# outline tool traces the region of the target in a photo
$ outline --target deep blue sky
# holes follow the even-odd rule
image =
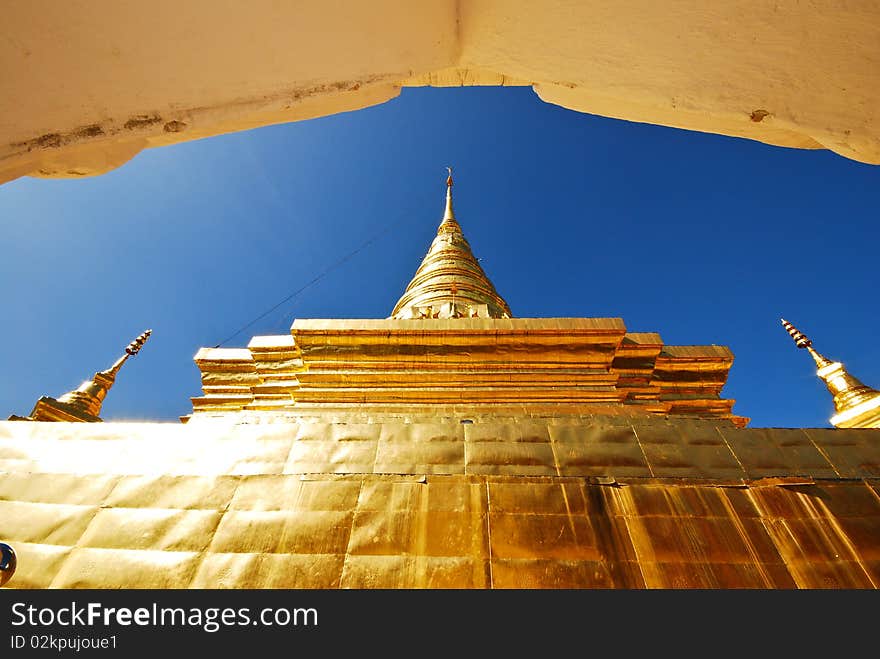
[[[454,166],[456,215],[485,270],[517,317],[621,317],[630,331],[658,331],[667,344],[725,344],[736,358],[724,394],[737,400],[734,412],[752,418],[751,426],[823,427],[834,410],[809,356],[796,348],[778,322],[781,314],[800,327],[826,356],[843,361],[858,378],[880,389],[877,296],[877,195],[880,190],[880,168],[849,161],[830,152],[781,149],[750,141],[596,117],[545,104],[528,88],[404,89],[398,99],[361,111],[148,150],[112,173],[82,180],[22,179],[0,186],[0,211],[5,237],[0,279],[4,311],[0,347],[0,415],[28,413],[39,395],[59,395],[114,361],[127,343],[148,326],[155,334],[142,352],[125,367],[103,408],[104,419],[172,420],[191,411],[189,397],[200,393],[198,372],[191,359],[199,347],[216,344],[378,233],[382,236],[306,292],[225,345],[244,346],[253,334],[285,334],[294,318],[386,318],[426,252],[442,214],[446,164]]]

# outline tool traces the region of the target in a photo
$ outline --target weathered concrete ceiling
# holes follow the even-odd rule
[[[532,85],[542,100],[583,112],[741,137],[787,147],[826,148],[856,160],[880,165],[880,4],[867,0],[779,0],[775,2],[680,0],[617,3],[583,0],[383,0],[220,3],[210,0],[134,2],[130,0],[34,1],[5,4],[0,53],[0,183],[23,175],[74,177],[102,173],[120,165],[145,148],[365,107],[391,99],[406,85]]]

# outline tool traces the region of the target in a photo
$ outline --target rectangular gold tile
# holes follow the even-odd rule
[[[864,566],[855,561],[841,560],[835,560],[818,561],[800,560],[787,561],[788,568],[799,588],[806,589],[876,589],[880,584],[874,582]]]
[[[617,513],[614,499],[619,488],[587,484],[584,488],[587,511],[587,518],[596,539],[597,550],[603,558],[610,563],[637,560],[629,530],[625,518]]]
[[[239,510],[270,511],[275,510],[347,511],[355,510],[361,485],[360,479],[346,480],[328,477],[315,480],[303,480],[300,474],[282,474],[284,475],[252,476],[242,478],[230,505],[230,509]]]
[[[209,589],[334,589],[339,587],[345,555],[325,554],[257,554],[235,553],[207,553],[190,587]]]
[[[722,428],[720,432],[746,470],[750,478],[760,478],[777,476],[808,475],[817,478],[836,478],[837,473],[824,454],[814,444],[803,429],[746,429]]]
[[[13,542],[12,545],[17,557],[17,568],[11,580],[6,583],[4,588],[15,589],[43,589],[48,588],[72,549],[72,547],[22,542]],[[8,541],[8,537],[3,539]]]
[[[239,440],[224,442],[220,442],[218,448],[222,448],[224,444],[232,444],[241,449],[240,461],[249,461],[269,463],[284,463],[287,459],[292,443],[290,439],[273,438],[269,439],[257,438],[249,441]]]
[[[464,425],[465,440],[470,441],[530,442],[547,443],[551,440],[547,424],[525,422],[527,423],[477,423]]]
[[[750,556],[753,562],[770,565],[784,562],[782,553],[776,544],[775,539],[768,529],[768,521],[756,518],[742,518],[734,521],[740,532],[747,547]]]
[[[626,486],[600,489],[610,514],[618,516],[636,517],[657,516],[673,516],[673,511],[667,487],[663,485],[640,485],[628,483]]]
[[[491,563],[493,588],[502,589],[552,589],[597,588],[643,588],[644,583],[636,565],[619,566],[618,575],[624,575],[624,580],[628,585],[616,583],[607,564],[601,561],[588,560],[516,559],[493,559]]]
[[[834,522],[826,519],[767,519],[764,523],[773,541],[785,562],[790,565],[797,560],[815,563],[826,561],[851,561],[857,558],[853,553],[846,537]]]
[[[818,501],[827,511],[829,515],[836,517],[873,517],[880,516],[880,494],[864,481],[848,482],[830,482],[824,481],[813,486],[817,492]]]
[[[793,519],[827,517],[828,513],[826,508],[823,504],[822,489],[817,485],[789,486],[774,486],[763,487],[750,487],[748,491],[763,517],[777,519]]]
[[[295,442],[304,441],[328,441],[332,438],[333,424],[325,423],[303,423],[298,426],[294,439]]]
[[[620,445],[585,444],[554,442],[552,445],[559,468],[560,476],[582,476],[648,477],[652,475],[639,445],[618,444]]]
[[[464,426],[459,423],[386,423],[381,425],[381,433],[379,437],[381,442],[403,442],[407,443],[442,442],[460,442],[464,440]]]
[[[299,499],[302,483],[302,476],[298,474],[272,474],[270,475],[253,475],[240,477],[238,485],[235,490],[229,505],[229,510],[272,511],[280,511],[297,509],[295,503]]]
[[[426,442],[379,442],[375,465],[375,473],[419,473],[464,474],[465,446],[463,441],[437,441]]]
[[[723,488],[717,488],[722,491],[727,504],[736,516],[740,518],[759,518],[761,514],[752,496],[750,488],[738,487],[725,487]]]
[[[852,547],[858,559],[863,561],[880,560],[880,516],[872,516],[870,517],[843,517],[836,520],[837,525]]]
[[[599,560],[603,558],[597,546],[597,540],[592,528],[586,518],[576,516],[554,515],[538,515],[499,513],[490,513],[490,535],[492,558],[548,558],[570,560]]]
[[[363,511],[355,515],[352,533],[348,551],[353,555],[410,555],[487,557],[487,526],[484,516],[466,513],[434,511],[425,512],[413,511]]]
[[[220,519],[219,511],[141,508],[106,508],[99,511],[79,541],[79,545],[85,547],[120,549],[144,549],[168,551],[204,551],[210,543]]]
[[[795,583],[782,564],[762,565],[739,563],[714,563],[700,562],[690,563],[675,562],[671,563],[641,563],[648,588],[677,589],[742,589],[793,588]]]
[[[592,424],[571,426],[550,426],[552,445],[560,475],[568,476],[651,477],[651,473],[631,425]]]
[[[223,517],[208,551],[219,553],[227,552],[237,553],[309,553],[344,554],[347,548],[353,514],[348,512],[278,511],[229,511]]]
[[[779,446],[784,458],[791,467],[793,471],[799,474],[806,474],[815,478],[838,478],[838,473],[829,461],[817,448],[811,444],[807,446],[799,445]]]
[[[576,444],[601,445],[612,444],[637,445],[637,440],[633,427],[628,423],[620,425],[597,424],[581,425],[554,425],[548,426],[552,442]]]
[[[470,477],[451,476],[429,476],[427,480],[428,492],[428,511],[463,512],[484,515],[488,510],[487,496],[487,487],[484,481],[472,481]]]
[[[754,479],[775,476],[804,475],[802,471],[785,456],[778,446],[763,433],[754,429],[721,428],[720,432],[737,459],[745,470],[749,478]]]
[[[746,473],[727,446],[705,446],[699,445],[642,443],[642,447],[654,477],[681,478],[706,478],[739,479],[746,477]]]
[[[465,442],[466,473],[471,474],[503,474],[533,476],[540,475],[552,476],[557,474],[553,452],[549,444],[542,443],[510,442]]]
[[[289,459],[284,468],[284,473],[372,473],[375,461],[378,441],[349,441],[341,442],[319,441],[296,441],[291,448]]]
[[[489,588],[488,561],[466,557],[392,556],[354,556],[350,555],[346,558],[340,587],[360,589],[371,588],[399,589],[422,588],[445,589]]]
[[[10,470],[9,472],[0,474],[0,500],[13,501],[24,501],[38,503],[56,503],[78,505],[100,505],[120,478],[112,474],[65,474],[31,473],[27,471]]]
[[[648,485],[628,484],[622,487],[609,489],[615,494],[614,514],[634,517],[657,516],[705,517],[757,517],[759,513],[743,489],[665,484],[652,484]]]
[[[830,447],[858,447],[875,444],[880,438],[880,429],[871,429],[853,428],[849,429],[839,428],[804,428],[803,431],[813,443],[823,448]]]
[[[324,439],[331,441],[378,441],[381,433],[381,427],[379,424],[357,423],[336,423],[330,425],[328,429],[329,433]]]
[[[671,563],[741,563],[782,562],[781,556],[776,552],[774,544],[758,520],[750,519],[735,520],[720,518],[645,517],[641,518],[625,518],[639,559],[644,562]]]
[[[839,475],[844,478],[875,478],[880,476],[880,429],[805,429],[804,431],[813,442],[829,460]]]
[[[727,447],[726,443],[720,434],[717,422],[681,419],[665,421],[658,419],[652,419],[644,422],[634,421],[633,426],[636,434],[641,444],[669,444],[687,446],[709,446]]]
[[[142,476],[126,476],[121,478],[107,498],[106,505],[124,508],[146,507],[151,508],[175,508],[188,509],[192,508],[222,510],[229,504],[239,480],[240,476],[191,476],[146,475]]]
[[[409,510],[484,513],[487,507],[485,483],[472,481],[468,477],[436,475],[402,480],[400,476],[388,477],[368,477],[364,482],[357,508],[363,511],[386,511]]]
[[[13,545],[17,542],[27,542],[54,545],[75,545],[97,512],[99,507],[94,506],[36,503],[13,501],[0,501],[0,538]]]
[[[740,514],[730,504],[730,495],[738,498],[743,496],[741,492],[730,488],[710,487],[678,487],[672,485],[665,487],[672,515],[684,517],[736,517]],[[757,512],[752,505],[748,509],[748,516],[755,517]],[[745,499],[742,506],[745,507]]]
[[[488,483],[489,493],[489,511],[499,513],[524,513],[544,515],[548,514],[569,515],[587,515],[582,483],[572,480],[553,479],[544,481],[514,482],[492,482]]]
[[[681,485],[655,483],[643,485],[629,482],[620,487],[604,488],[608,495],[612,497],[608,510],[609,514],[628,517],[675,516],[713,517],[735,517],[746,518],[761,517],[746,488]]]
[[[361,487],[361,480],[358,478],[350,480],[324,479],[316,480],[304,480],[301,485],[299,496],[295,503],[295,509],[306,511],[337,511],[344,512],[355,511]]]
[[[101,589],[122,587],[133,589],[187,588],[195,575],[201,555],[194,552],[180,552],[87,548],[74,548],[51,583],[51,587],[63,589],[82,588]]]
[[[358,505],[358,511],[402,511],[425,510],[428,494],[428,486],[427,481],[415,480],[380,480],[376,478],[367,478],[364,482],[359,496]]]

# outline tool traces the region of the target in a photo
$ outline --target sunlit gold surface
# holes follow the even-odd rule
[[[100,411],[107,394],[114,383],[119,370],[129,357],[137,354],[153,331],[148,329],[136,338],[126,347],[125,352],[111,367],[94,375],[92,379],[84,382],[76,389],[56,398],[44,396],[39,399],[28,417],[11,416],[9,420],[50,421],[87,422],[101,422]]]
[[[783,325],[795,341],[796,345],[807,350],[817,365],[817,374],[825,383],[832,396],[836,413],[830,420],[834,426],[844,428],[880,428],[880,392],[866,385],[848,373],[843,364],[839,362],[833,362],[816,351],[812,346],[812,341],[800,332],[786,320],[782,319]]]
[[[7,586],[21,588],[872,588],[880,586],[880,430],[750,429],[721,393],[734,356],[723,346],[666,346],[658,334],[629,332],[619,318],[513,318],[473,258],[454,217],[450,190],[437,251],[429,254],[392,317],[384,320],[296,320],[289,335],[253,337],[247,348],[202,348],[195,357],[204,390],[186,424],[0,423],[0,537],[18,553],[18,570]],[[866,409],[854,381],[843,379],[839,391],[850,412]],[[830,382],[844,376],[824,359]]]
[[[696,420],[624,422],[618,417],[596,417],[587,422],[429,423],[333,423],[233,425],[227,423],[153,424],[0,423],[0,537],[18,552],[18,569],[7,588],[422,588],[598,587],[603,588],[875,588],[880,582],[880,430],[743,429]]]

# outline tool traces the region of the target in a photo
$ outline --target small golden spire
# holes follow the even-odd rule
[[[449,220],[455,221],[453,210],[452,199],[452,187],[453,185],[452,168],[447,165],[448,175],[446,183],[447,187],[446,196],[446,206],[443,219],[444,221]]]
[[[57,398],[57,399],[45,396],[39,399],[29,417],[9,417],[13,420],[93,422],[101,420],[99,416],[103,402],[120,369],[130,356],[136,355],[153,332],[148,329],[130,343],[125,349],[125,353],[108,369],[94,374],[92,379],[84,382],[80,387]]]
[[[817,365],[817,374],[825,383],[833,398],[836,413],[829,421],[837,427],[852,428],[856,427],[871,428],[880,427],[880,393],[864,384],[848,373],[842,363],[829,360],[812,348],[812,341],[784,318],[780,321],[795,342],[797,347],[808,351]]]

